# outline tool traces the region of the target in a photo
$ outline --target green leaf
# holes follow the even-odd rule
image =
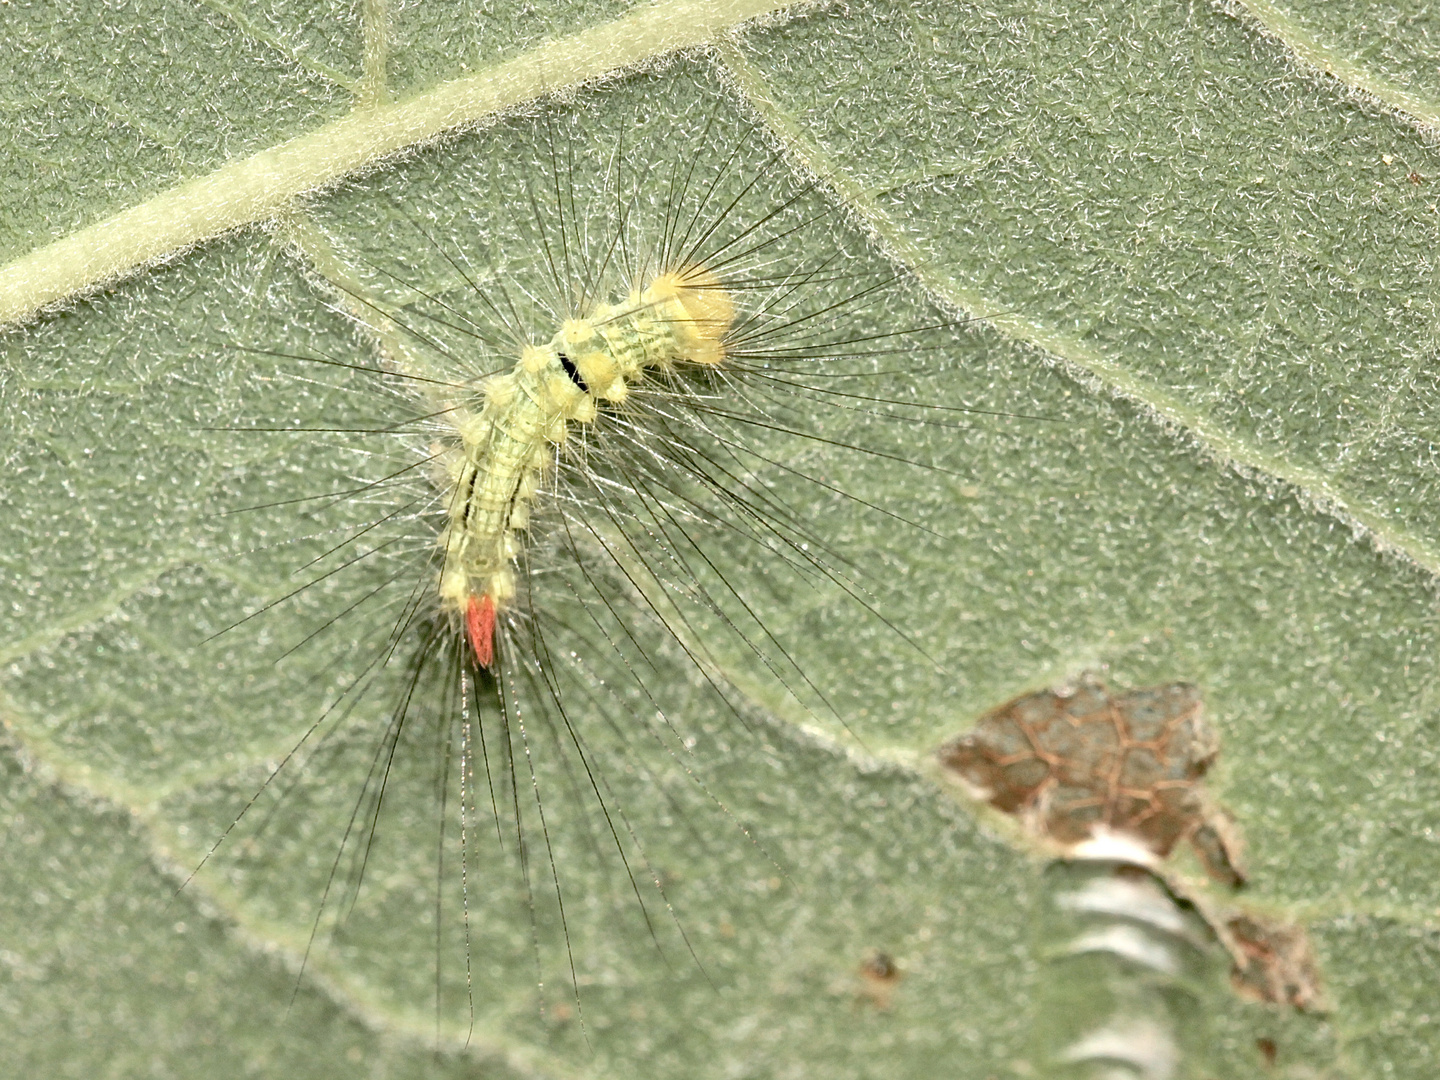
[[[1199,685],[1223,743],[1211,788],[1248,840],[1246,904],[1309,930],[1331,1011],[1305,1016],[1235,998],[1212,944],[1178,1006],[1182,1076],[1258,1075],[1270,1039],[1277,1076],[1433,1076],[1438,1058],[1436,574],[1436,152],[1418,128],[1440,114],[1422,8],[1284,10],[1169,3],[967,9],[943,2],[806,9],[729,32],[780,3],[501,5],[95,5],[75,3],[6,9],[8,143],[0,296],[5,463],[0,640],[6,729],[0,1003],[9,1020],[0,1060],[15,1075],[223,1075],[823,1076],[1046,1076],[1058,1032],[1079,1030],[1093,972],[1056,957],[1056,869],[933,782],[932,750],[1004,700],[1090,670],[1123,687],[1182,680]],[[907,284],[853,314],[861,327],[913,328],[965,311],[984,323],[916,339],[918,362],[886,377],[885,392],[1009,413],[954,427],[878,424],[828,409],[821,430],[943,471],[759,432],[755,447],[857,497],[851,502],[773,469],[766,482],[855,564],[865,597],[896,634],[835,588],[808,588],[723,550],[716,571],[737,585],[814,691],[777,677],[713,620],[693,627],[734,689],[727,709],[664,634],[578,657],[598,702],[577,716],[633,864],[654,925],[648,928],[592,800],[554,796],[545,806],[566,907],[561,928],[543,845],[531,837],[529,893],[509,853],[468,877],[470,965],[457,912],[436,930],[436,836],[434,735],[419,725],[396,760],[383,831],[358,898],[340,882],[326,903],[348,917],[306,955],[319,897],[403,672],[383,675],[272,814],[269,791],[205,869],[172,897],[276,764],[353,678],[394,616],[357,615],[276,659],[363,596],[365,579],[342,575],[206,641],[297,586],[296,571],[374,515],[366,501],[289,502],[383,476],[397,458],[386,436],[234,431],[235,427],[379,427],[406,403],[368,377],[234,348],[369,360],[419,346],[356,296],[402,318],[466,292],[440,251],[485,249],[519,290],[543,276],[524,190],[549,190],[558,145],[580,193],[600,189],[620,131],[631,175],[662,177],[668,162],[727,155],[750,117],[762,130],[739,160],[777,198],[806,171],[822,184],[806,205],[841,207],[807,235],[863,272],[900,264]],[[903,976],[884,1009],[858,972],[872,949],[893,956]],[[683,760],[644,738],[659,707],[695,742]],[[548,791],[568,790],[553,756],[537,766]]]

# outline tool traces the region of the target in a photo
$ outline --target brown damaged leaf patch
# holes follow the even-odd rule
[[[1244,882],[1230,820],[1210,803],[1200,782],[1219,754],[1218,738],[1206,719],[1199,689],[1188,683],[1172,683],[1111,695],[1102,683],[1090,682],[1068,691],[1046,690],[1021,696],[982,717],[973,731],[944,745],[938,753],[942,764],[991,805],[1022,820],[1032,832],[1066,845],[1078,844],[1104,831],[1129,835],[1163,859],[1182,841],[1188,839],[1211,876],[1235,888]]]
[[[1245,882],[1238,863],[1238,838],[1232,821],[1207,797],[1202,780],[1220,753],[1217,735],[1207,722],[1199,689],[1179,682],[1111,694],[1101,682],[1088,681],[1073,689],[1042,691],[1021,696],[983,716],[970,733],[946,743],[938,752],[941,763],[979,797],[1020,820],[1031,833],[1070,847],[1106,831],[1127,835],[1162,859],[1182,841],[1187,839],[1212,877],[1234,888]],[[1179,898],[1190,900],[1231,956],[1233,988],[1249,999],[1311,1011],[1325,1011],[1318,967],[1303,927],[1221,905],[1194,901],[1178,883],[1168,881],[1154,868],[1118,867],[1117,874],[1142,873]]]

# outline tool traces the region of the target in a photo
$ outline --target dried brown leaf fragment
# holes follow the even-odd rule
[[[971,732],[944,745],[939,752],[941,763],[975,793],[999,810],[1019,817],[1032,833],[1068,846],[1080,844],[1106,831],[1132,837],[1159,858],[1167,857],[1181,840],[1189,840],[1210,875],[1234,888],[1245,881],[1238,859],[1238,841],[1228,815],[1211,804],[1201,782],[1218,755],[1219,741],[1206,719],[1199,688],[1181,681],[1112,695],[1099,681],[1086,681],[1073,688],[1041,691],[1021,696],[983,716]]]

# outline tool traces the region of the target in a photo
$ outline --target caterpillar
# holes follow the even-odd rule
[[[442,453],[448,519],[439,541],[444,553],[438,591],[443,608],[463,621],[476,664],[484,670],[492,665],[495,614],[515,596],[514,561],[518,553],[516,533],[526,528],[541,474],[551,461],[551,447],[563,445],[571,424],[593,424],[598,416],[597,400],[623,403],[633,384],[651,369],[667,370],[679,363],[714,365],[724,360],[723,338],[734,317],[734,303],[717,278],[701,266],[666,272],[619,304],[599,306],[585,318],[571,320],[544,346],[527,346],[512,372],[491,377],[483,387],[485,405],[477,416],[461,412],[454,419],[459,445]]]
[[[841,219],[826,192],[794,172],[721,92],[700,116],[641,118],[598,133],[586,106],[560,105],[489,132],[467,196],[494,203],[478,210],[447,190],[443,214],[425,202],[423,163],[332,193],[288,233],[314,272],[323,306],[343,317],[380,360],[270,341],[244,343],[230,353],[273,362],[275,375],[306,389],[335,374],[341,419],[287,427],[268,417],[242,418],[236,432],[279,431],[367,456],[299,504],[297,533],[317,550],[297,588],[246,613],[246,627],[274,617],[278,606],[314,604],[317,613],[285,655],[344,639],[325,669],[352,668],[291,750],[215,818],[222,841],[213,858],[244,895],[271,906],[281,892],[314,918],[305,950],[370,918],[399,956],[422,952],[415,934],[431,935],[437,1022],[457,995],[467,1004],[466,1032],[494,1008],[472,981],[474,964],[532,965],[539,1014],[558,1024],[567,1013],[543,989],[554,976],[570,984],[575,1016],[589,978],[574,905],[594,908],[601,880],[657,949],[672,934],[704,972],[691,932],[727,933],[698,897],[675,899],[676,842],[654,821],[678,819],[691,834],[720,833],[766,889],[784,887],[783,822],[761,819],[718,776],[737,739],[765,746],[771,706],[846,727],[833,676],[818,676],[803,653],[824,633],[861,647],[886,639],[916,667],[929,665],[923,643],[886,612],[865,544],[826,519],[877,521],[936,540],[901,500],[858,483],[891,468],[944,479],[953,472],[914,447],[917,430],[963,439],[973,425],[1034,419],[935,396],[936,370],[963,363],[975,331],[917,299],[917,290]],[[419,880],[421,862],[430,863],[434,896],[399,907],[373,880]],[[288,874],[262,865],[292,835],[304,837]],[[549,175],[543,188],[506,172],[511,159]],[[508,936],[516,914],[532,928],[525,943]],[[642,133],[660,160],[636,165]],[[664,99],[647,77],[636,98]],[[544,943],[558,943],[565,961],[556,968]]]

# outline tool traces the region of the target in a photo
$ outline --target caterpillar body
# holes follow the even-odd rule
[[[691,942],[696,929],[729,941],[716,908],[761,902],[742,878],[780,881],[795,872],[784,852],[786,820],[723,771],[789,734],[765,716],[816,717],[844,736],[852,690],[934,665],[884,602],[902,584],[868,571],[894,549],[873,526],[931,537],[898,471],[933,477],[974,428],[969,397],[992,401],[985,376],[955,401],[942,375],[976,332],[937,309],[847,221],[817,183],[793,172],[723,92],[680,117],[655,113],[671,92],[638,79],[634,125],[607,135],[586,106],[513,121],[445,152],[446,182],[427,189],[427,158],[337,193],[294,233],[312,288],[344,344],[251,340],[240,347],[295,362],[280,376],[306,392],[332,377],[335,394],[299,430],[329,433],[332,472],[306,472],[302,498],[275,497],[252,508],[315,546],[298,589],[287,580],[245,616],[252,630],[281,604],[310,605],[282,655],[314,653],[311,713],[286,731],[286,747],[212,819],[217,867],[264,906],[278,889],[296,894],[291,919],[310,930],[307,951],[371,924],[386,944],[372,961],[403,981],[428,950],[434,959],[433,1005],[466,1031],[506,1006],[471,982],[472,958],[533,987],[570,983],[573,1015],[619,923],[635,931],[637,951],[679,941],[699,962],[716,942]],[[693,862],[706,829],[744,863]],[[827,672],[814,665],[841,627],[845,661]],[[425,899],[386,891],[431,874]],[[537,161],[550,191],[531,189]],[[275,432],[273,413],[249,424]],[[293,854],[273,838],[294,833]]]
[[[717,278],[701,266],[666,272],[619,304],[599,306],[585,318],[572,319],[545,345],[526,347],[512,372],[490,377],[483,386],[484,406],[476,416],[461,411],[454,419],[458,443],[440,452],[448,520],[439,540],[444,555],[438,590],[443,609],[462,624],[477,666],[488,669],[493,662],[495,617],[515,596],[514,562],[518,552],[517,533],[525,531],[542,474],[553,461],[554,448],[564,444],[571,424],[592,424],[598,416],[598,402],[623,403],[632,385],[650,370],[667,370],[682,362],[713,367],[724,359],[723,339],[734,317],[734,302]]]

